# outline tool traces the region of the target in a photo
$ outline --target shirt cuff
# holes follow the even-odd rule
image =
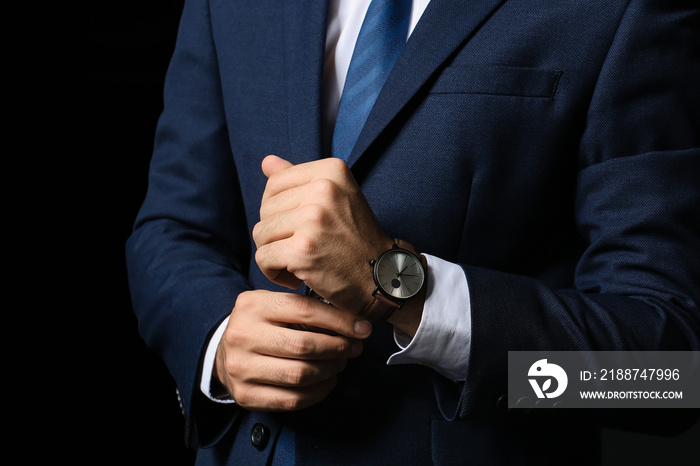
[[[471,339],[471,316],[469,290],[463,267],[423,253],[428,263],[428,271],[427,292],[420,324],[416,333],[412,339],[406,335],[395,330],[394,334],[395,340],[401,350],[388,358],[387,364],[421,364],[432,368],[453,381],[461,381],[466,380]]]
[[[228,323],[229,317],[225,318],[210,339],[204,358],[200,384],[200,389],[204,395],[213,401],[220,403],[233,403],[235,402],[228,393],[222,390],[222,393],[213,393],[212,386],[212,378],[216,355],[219,343],[222,337]]]

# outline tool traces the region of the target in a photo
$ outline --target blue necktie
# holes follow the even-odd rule
[[[411,0],[372,0],[361,27],[349,67],[339,106],[332,144],[332,156],[346,160],[351,152],[361,130],[393,65],[406,42],[412,2]]]

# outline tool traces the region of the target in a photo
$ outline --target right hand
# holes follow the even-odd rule
[[[293,294],[256,290],[242,293],[238,298],[217,351],[214,374],[225,386],[238,405],[250,410],[287,411],[305,408],[323,400],[335,386],[337,374],[344,369],[348,358],[357,357],[362,351],[362,340],[371,334],[371,324],[350,312],[341,310],[310,297]],[[300,330],[301,326],[322,329],[318,332]]]
[[[252,235],[256,245],[255,260],[265,277],[278,284],[295,290],[303,283],[317,292],[335,306],[358,313],[369,302],[376,287],[369,262],[391,248],[394,242],[383,230],[347,164],[338,158],[326,158],[296,165],[271,154],[262,161],[262,171],[268,178],[261,202],[260,221],[253,228]]]

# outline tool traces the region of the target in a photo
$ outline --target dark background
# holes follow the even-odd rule
[[[84,294],[82,328],[88,328],[97,359],[80,358],[83,364],[75,403],[79,403],[85,432],[70,432],[71,437],[79,439],[78,454],[70,453],[77,463],[92,464],[96,454],[117,464],[158,465],[188,465],[193,463],[194,454],[184,447],[184,424],[176,398],[174,384],[161,362],[150,353],[139,336],[129,297],[124,260],[124,244],[146,189],[146,178],[156,122],[162,107],[162,89],[165,72],[173,48],[183,0],[125,0],[117,3],[93,5],[88,12],[87,33],[81,39],[88,52],[80,64],[87,67],[79,81],[79,93],[84,105],[79,123],[83,141],[80,168],[87,175],[80,177],[80,193],[74,200],[80,215],[85,240],[77,246],[85,250],[82,284],[91,291]],[[700,424],[676,439],[609,431],[603,432],[605,465],[690,464],[700,456],[693,447],[700,439]],[[99,209],[91,208],[96,201]]]
[[[125,262],[125,244],[138,209],[144,197],[155,126],[162,107],[162,93],[164,77],[174,44],[183,0],[121,0],[117,2],[92,2],[81,30],[87,31],[81,40],[85,53],[78,67],[86,67],[78,89],[83,109],[77,132],[83,142],[80,168],[84,176],[78,176],[80,192],[73,203],[79,212],[79,224],[84,232],[78,246],[84,250],[82,283],[87,283],[89,291],[83,298],[83,339],[87,333],[92,336],[88,341],[94,348],[93,358],[85,358],[88,368],[76,390],[88,392],[76,399],[82,406],[84,434],[79,437],[78,464],[161,465],[192,465],[195,454],[184,445],[184,422],[177,400],[174,383],[161,361],[150,352],[139,335],[129,296]]]

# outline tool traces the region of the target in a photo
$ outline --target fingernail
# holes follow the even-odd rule
[[[372,329],[372,328],[371,324],[366,320],[357,320],[355,324],[354,330],[357,335],[365,335],[370,333]]]

